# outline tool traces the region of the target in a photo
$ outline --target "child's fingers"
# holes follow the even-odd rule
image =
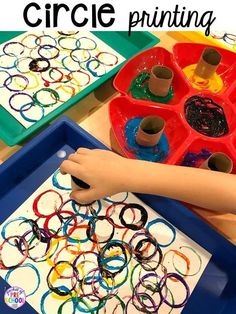
[[[91,149],[86,148],[82,147],[78,148],[80,149],[77,149],[76,153],[79,154],[83,154],[84,155],[89,153],[90,151],[91,153]]]
[[[96,200],[95,194],[93,190],[93,189],[89,188],[91,189],[87,189],[72,191],[70,195],[71,199],[72,199],[81,204],[88,204]]]
[[[69,174],[74,176],[77,177],[81,176],[81,174],[83,174],[82,168],[83,169],[81,165],[77,163],[70,160],[67,160],[63,161],[60,167],[60,172],[63,174]]]
[[[69,154],[68,160],[75,162],[79,164],[81,164],[82,158],[83,160],[84,155],[76,154],[71,154],[70,156]]]

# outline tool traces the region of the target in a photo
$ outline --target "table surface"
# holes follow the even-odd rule
[[[108,105],[110,100],[119,94],[114,89],[112,85],[112,80],[110,80],[96,90],[66,112],[65,113],[67,116],[79,124],[79,125],[106,145],[110,147],[119,154],[121,152],[112,132],[108,112]],[[193,208],[194,211],[218,231],[235,244],[236,244],[236,215],[210,211],[199,208]],[[186,32],[153,32],[153,34],[160,38],[161,41],[159,45],[171,51],[174,44],[178,42],[191,42],[189,36],[185,38]],[[17,145],[13,147],[8,147],[0,140],[0,164],[21,148],[21,146]],[[205,43],[204,37],[201,42]]]

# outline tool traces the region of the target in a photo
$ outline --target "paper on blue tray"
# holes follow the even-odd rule
[[[1,224],[56,170],[62,161],[60,152],[66,151],[66,156],[80,146],[92,148],[96,147],[105,149],[103,145],[68,119],[64,118],[55,123],[27,145],[19,152],[11,158],[0,167],[0,208],[3,209],[1,213]],[[227,241],[199,219],[185,207],[174,201],[164,198],[141,195],[141,199],[165,218],[176,227],[212,254],[212,257],[205,271],[192,295],[184,309],[183,313],[224,313],[224,308],[229,313],[229,307],[233,314],[235,301],[235,280],[236,276],[235,265],[236,255],[234,246]],[[33,313],[32,308],[28,305],[24,305],[17,313]],[[1,298],[1,308],[4,309],[4,313],[12,313],[13,311],[7,307]],[[8,286],[2,279],[1,284],[0,293],[4,294],[4,289]]]

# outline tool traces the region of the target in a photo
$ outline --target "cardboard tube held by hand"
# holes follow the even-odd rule
[[[231,173],[233,168],[233,163],[231,159],[225,154],[221,152],[215,152],[217,153],[213,153],[207,160],[206,159],[203,163],[200,167],[200,168],[205,169],[217,171],[227,173]]]
[[[216,49],[210,48],[206,48],[203,52],[201,56],[195,69],[194,74],[204,79],[209,79],[216,71],[218,66],[221,61],[221,55]]]
[[[73,176],[71,176],[71,186],[73,191],[78,190],[84,189],[88,189],[91,187],[88,184],[81,180]]]
[[[139,145],[149,147],[157,145],[160,140],[161,137],[164,130],[165,125],[165,121],[160,117],[156,116],[148,116],[144,118],[143,118],[139,126],[136,136],[136,141]]]
[[[167,67],[163,66],[154,66],[151,71],[149,80],[148,85],[150,92],[154,95],[164,97],[168,95],[169,91],[173,78],[173,73],[171,69]]]

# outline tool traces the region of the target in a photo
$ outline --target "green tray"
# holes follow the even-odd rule
[[[30,137],[36,132],[48,124],[54,119],[74,105],[109,79],[114,76],[116,72],[120,69],[123,64],[123,62],[105,75],[83,90],[40,120],[27,129],[5,109],[0,104],[0,137],[7,145],[12,146],[20,143]],[[129,37],[127,32],[104,32],[101,31],[97,32],[91,32],[119,53],[127,60],[139,52],[155,45],[161,40],[148,32],[133,32],[130,37]],[[5,42],[23,33],[19,31],[15,32],[6,32],[0,31],[0,44]],[[0,95],[0,103],[1,101],[1,93]]]

